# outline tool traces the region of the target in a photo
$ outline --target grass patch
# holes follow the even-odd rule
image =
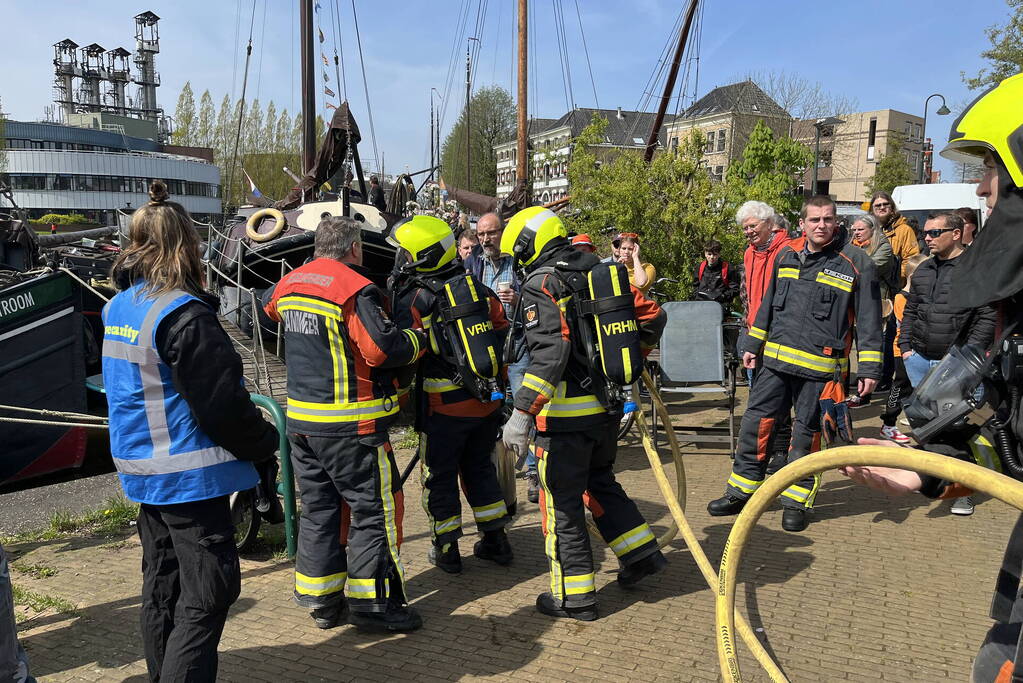
[[[394,436],[397,436],[394,445],[396,449],[417,449],[419,445],[420,435],[415,429],[409,427]]]
[[[139,506],[126,499],[122,494],[110,498],[101,508],[76,515],[66,510],[58,510],[51,516],[48,526],[42,529],[20,533],[3,539],[3,544],[12,543],[51,540],[74,535],[106,535],[120,532],[128,528],[137,519]]]
[[[14,604],[26,606],[37,613],[48,610],[52,610],[61,613],[73,613],[77,611],[76,606],[68,600],[61,598],[21,588],[16,585],[12,585]]]
[[[56,569],[45,565],[37,564],[13,563],[9,566],[20,573],[25,574],[37,579],[47,578],[55,576],[58,572]]]

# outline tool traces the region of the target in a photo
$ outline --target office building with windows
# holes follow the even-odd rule
[[[209,150],[194,150],[195,156],[167,153],[164,146],[152,139],[127,136],[115,131],[50,123],[6,121],[4,128],[6,166],[15,199],[34,219],[49,213],[76,213],[103,224],[115,224],[117,210],[137,208],[149,200],[148,185],[152,179],[167,181],[172,199],[186,208],[196,220],[207,222],[220,219],[221,209],[219,168],[207,159],[197,155]]]

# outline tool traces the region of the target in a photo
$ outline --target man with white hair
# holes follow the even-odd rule
[[[736,214],[736,221],[743,230],[749,245],[744,253],[740,293],[746,319],[747,332],[755,319],[765,292],[771,280],[775,258],[780,249],[790,242],[787,229],[787,221],[765,202],[750,200],[741,205]],[[776,422],[768,452],[771,459],[767,473],[771,473],[784,465],[789,443],[791,439],[791,416],[787,416]],[[751,388],[760,367],[759,362],[757,368],[747,372]]]

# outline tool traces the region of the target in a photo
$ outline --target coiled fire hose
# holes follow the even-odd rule
[[[734,608],[738,569],[745,545],[758,520],[782,491],[806,476],[845,466],[880,466],[906,469],[956,482],[1023,510],[1023,483],[979,465],[920,450],[897,447],[867,446],[845,446],[833,448],[803,457],[779,470],[765,481],[747,503],[735,522],[724,547],[716,584],[716,627],[719,662],[724,680],[736,683],[742,681],[733,634],[736,616]],[[738,633],[753,650],[754,657],[765,667],[772,681],[779,682],[788,680],[769,657],[762,658],[763,649],[759,644],[753,649],[747,632],[749,627],[740,618]],[[655,468],[659,483],[664,474]]]

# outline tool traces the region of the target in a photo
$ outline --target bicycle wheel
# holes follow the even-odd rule
[[[255,506],[255,491],[251,489],[234,493],[230,497],[229,502],[232,519],[235,526],[235,541],[239,553],[249,551],[255,544],[261,523],[261,517]]]

